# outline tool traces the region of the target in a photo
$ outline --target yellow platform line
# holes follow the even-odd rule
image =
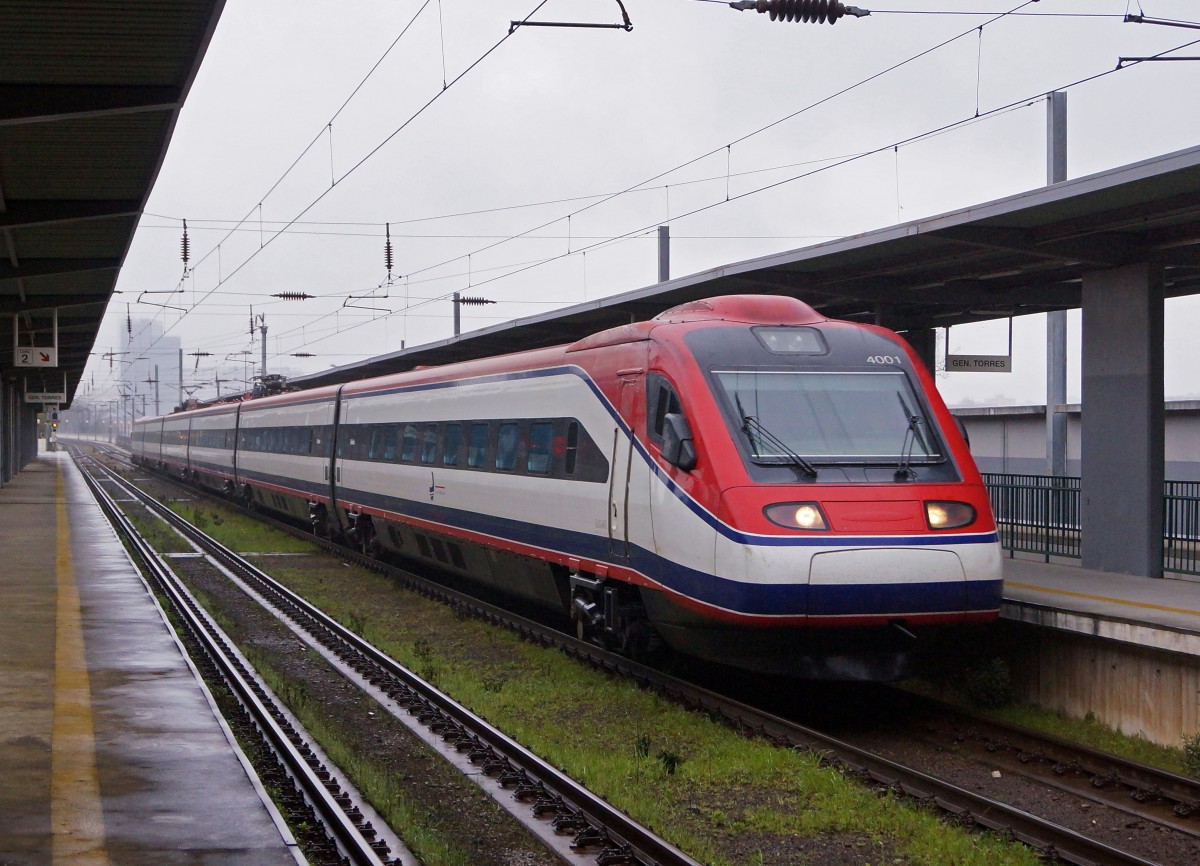
[[[1004,585],[1032,591],[1121,605],[1165,612],[1182,614],[1200,617],[1200,611],[1115,598],[1072,591],[1050,588],[1013,581],[1006,580]]]
[[[92,697],[84,650],[79,593],[74,577],[63,475],[60,465],[56,480],[57,547],[56,552],[57,585],[55,661],[55,697],[52,736],[51,780],[51,803],[52,863],[85,866],[109,866],[96,760]]]

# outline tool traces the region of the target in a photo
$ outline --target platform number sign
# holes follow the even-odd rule
[[[14,351],[14,367],[58,367],[57,348],[51,347],[16,347]]]

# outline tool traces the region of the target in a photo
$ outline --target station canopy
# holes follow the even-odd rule
[[[144,206],[164,158],[183,101],[196,74],[224,4],[223,0],[175,0],[167,3],[132,0],[92,0],[68,3],[43,0],[6,0],[0,6],[0,376],[30,390],[62,391],[65,373],[68,397],[76,390]],[[21,346],[50,347],[56,310],[58,331],[57,367],[14,367],[14,315]]]
[[[1200,293],[1200,148],[1193,148],[942,215],[813,246],[731,264],[606,298],[468,333],[463,336],[379,356],[294,380],[303,387],[331,384],[393,372],[569,342],[608,328],[651,317],[676,305],[701,298],[730,294],[784,294],[803,300],[828,317],[878,323],[898,331],[917,330],[1080,307],[1083,274],[1148,261],[1163,264],[1167,298]]]

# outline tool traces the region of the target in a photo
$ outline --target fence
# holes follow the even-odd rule
[[[1081,558],[1080,481],[1079,477],[983,473],[983,479],[988,489],[1002,547],[1012,552],[1028,552],[1042,555],[1048,561],[1051,556]],[[1165,481],[1164,486],[1164,523],[1163,570],[1177,573],[1200,574],[1200,482]]]

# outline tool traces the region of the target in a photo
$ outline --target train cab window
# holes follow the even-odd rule
[[[526,468],[528,472],[538,474],[549,474],[551,468],[552,454],[552,447],[554,439],[554,424],[550,422],[535,422],[530,425],[529,444]]]
[[[428,426],[424,432],[420,459],[423,464],[431,464],[435,462],[438,442],[438,431],[436,426]]]
[[[414,462],[417,452],[418,432],[416,427],[412,425],[405,425],[403,432],[401,451],[401,460],[405,462]]]
[[[647,419],[648,433],[653,442],[661,445],[665,423],[665,419],[668,414],[682,414],[683,410],[678,396],[673,386],[662,375],[651,373],[647,378]]]
[[[484,466],[486,455],[489,429],[487,424],[473,424],[469,431],[468,454],[467,465],[472,468],[480,468]]]
[[[566,475],[571,476],[575,474],[579,450],[579,423],[576,421],[570,421],[567,427],[564,456],[564,471]]]
[[[443,440],[443,449],[442,460],[444,466],[456,466],[459,461],[459,453],[462,443],[462,428],[460,424],[449,424],[444,427]]]
[[[495,459],[495,469],[502,471],[510,471],[515,468],[517,457],[519,438],[519,425],[515,423],[501,423],[498,429],[496,454]]]

